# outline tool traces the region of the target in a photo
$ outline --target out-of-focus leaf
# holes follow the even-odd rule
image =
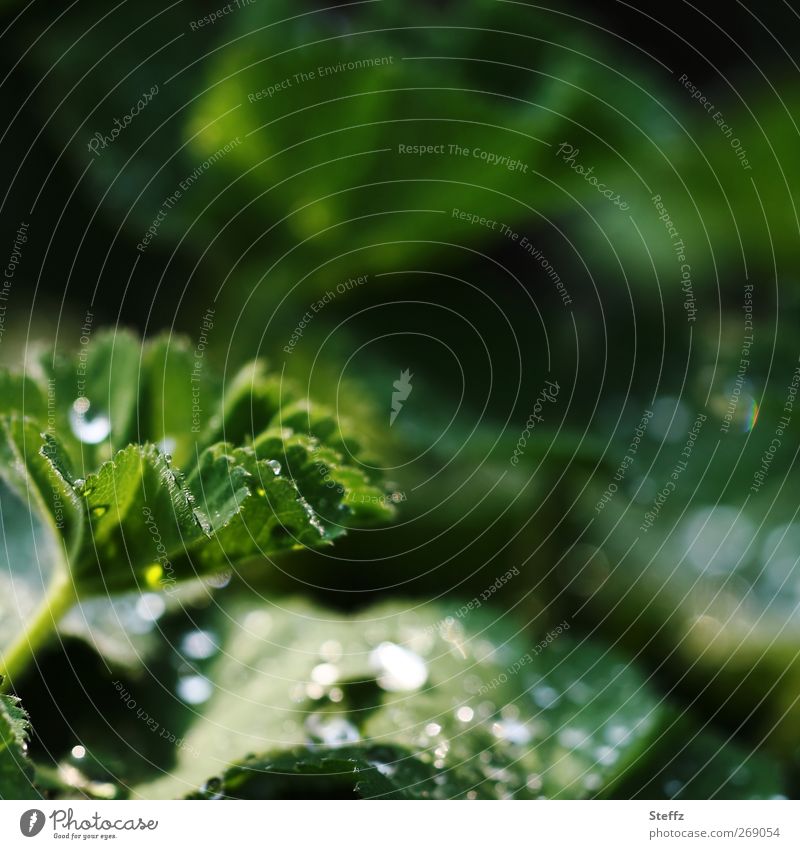
[[[748,382],[744,384],[732,424],[726,427],[724,418],[732,392],[731,386],[714,387],[708,407],[693,408],[674,397],[660,399],[635,453],[626,453],[629,444],[612,443],[609,464],[586,486],[572,513],[573,527],[587,528],[578,546],[569,548],[559,572],[558,592],[566,590],[580,601],[584,614],[601,620],[606,631],[654,657],[680,681],[691,680],[740,721],[755,717],[779,748],[793,735],[797,682],[800,676],[796,647],[800,627],[797,547],[800,536],[796,507],[785,498],[799,444],[796,434],[782,419],[786,394],[797,365],[790,363],[781,376],[781,385],[765,390],[760,411]],[[633,433],[640,411],[620,429],[626,436]],[[621,461],[628,464],[622,473],[613,471]]]
[[[586,797],[605,793],[659,731],[663,708],[643,677],[607,648],[561,635],[537,655],[507,620],[501,626],[485,611],[471,613],[468,622],[457,620],[445,606],[380,605],[346,619],[303,602],[291,602],[269,610],[251,603],[229,602],[205,627],[215,635],[216,659],[177,693],[188,696],[193,716],[176,763],[167,776],[136,788],[134,794],[154,798],[184,794],[204,785],[210,795],[247,795],[249,777],[261,781],[258,764],[285,764],[289,772],[302,771],[306,762],[322,773],[326,756],[336,759],[341,748],[359,769],[370,763],[399,790],[414,797]],[[268,753],[237,765],[231,774],[234,787],[226,789],[226,767],[254,752]],[[275,774],[263,785],[277,788],[281,781]],[[341,772],[341,763],[332,761],[332,772]],[[269,774],[282,771],[268,765]]]
[[[748,749],[745,745],[711,730],[698,728],[692,719],[683,716],[662,739],[640,769],[634,769],[629,777],[615,791],[615,798],[670,799],[778,799],[787,796],[787,782],[781,766],[770,756],[762,752]]]

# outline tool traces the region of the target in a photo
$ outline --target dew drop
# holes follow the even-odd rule
[[[528,789],[534,792],[539,792],[542,788],[543,784],[541,776],[536,774],[530,774],[527,779],[526,785]]]
[[[84,758],[86,754],[86,750],[84,746],[80,745],[77,745],[72,748],[71,753],[72,757],[79,760]]]
[[[394,752],[390,749],[385,749],[382,747],[372,748],[368,753],[368,763],[376,769],[381,774],[387,777],[391,777],[397,772],[397,765],[394,761]]]
[[[206,580],[207,584],[212,587],[218,589],[223,589],[229,585],[233,576],[231,570],[225,570],[209,577]]]
[[[558,703],[560,697],[555,689],[547,685],[539,685],[533,689],[533,699],[538,706],[543,709],[548,709],[554,706]]]
[[[606,737],[610,743],[617,745],[624,743],[630,738],[631,732],[628,728],[622,725],[613,725],[606,731]]]
[[[505,719],[494,723],[492,727],[492,731],[496,737],[514,745],[526,745],[532,738],[532,733],[524,724],[515,719]]]
[[[101,442],[111,433],[111,420],[101,412],[90,418],[89,414],[91,404],[88,398],[81,396],[74,401],[69,413],[70,426],[75,436],[82,442],[86,444],[97,444]]]
[[[425,661],[418,655],[410,650],[391,642],[383,642],[370,653],[370,664],[377,674],[378,684],[385,690],[392,692],[409,692],[419,689],[426,683],[428,676],[428,670]]]
[[[752,521],[734,507],[716,505],[697,509],[681,524],[685,546],[685,558],[700,572],[716,572],[727,573],[745,564],[750,555],[749,549],[756,530]]]
[[[327,640],[321,645],[319,654],[323,660],[334,663],[339,661],[342,656],[342,646],[337,640]]]
[[[305,723],[306,729],[314,742],[335,748],[351,743],[359,742],[361,738],[357,729],[349,722],[343,718],[335,716],[327,717],[317,714],[312,714],[307,718]]]
[[[254,636],[263,638],[269,634],[272,628],[273,622],[272,614],[264,610],[254,610],[247,613],[242,624],[243,630]]]
[[[462,706],[457,709],[456,714],[456,718],[461,722],[465,723],[469,722],[473,719],[474,713],[473,709],[468,706]]]
[[[583,747],[589,739],[588,733],[584,730],[572,727],[568,727],[561,730],[558,736],[559,743],[566,749],[571,750]]]
[[[323,686],[315,682],[311,682],[306,685],[305,690],[307,697],[315,701],[322,698],[325,694],[325,690]]]
[[[273,459],[267,460],[267,464],[272,471],[276,476],[280,475],[282,468],[281,463],[278,461]]]
[[[601,746],[596,749],[595,755],[599,764],[606,766],[612,766],[618,759],[618,752],[613,748],[609,746]]]
[[[201,704],[207,701],[211,696],[213,692],[213,686],[211,682],[203,676],[197,675],[191,675],[179,679],[176,689],[177,694],[184,702],[194,705]]]
[[[146,593],[139,598],[136,604],[136,614],[142,619],[148,622],[155,622],[162,616],[165,611],[166,607],[164,600],[160,595],[152,593]]]
[[[175,438],[170,436],[166,436],[158,443],[158,447],[162,454],[167,455],[167,459],[171,460],[171,455],[175,450],[177,443]]]
[[[219,650],[213,634],[209,631],[197,629],[184,635],[181,644],[181,651],[188,657],[197,660],[202,660],[210,658]]]
[[[584,786],[586,789],[591,791],[599,789],[602,783],[601,776],[595,773],[591,773],[586,775],[583,781]]]
[[[338,680],[339,674],[338,667],[330,663],[322,663],[314,667],[311,672],[311,679],[316,683],[323,686],[327,686],[333,684]]]

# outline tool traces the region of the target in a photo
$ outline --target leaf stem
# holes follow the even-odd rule
[[[0,686],[0,694],[9,691],[15,678],[21,675],[34,658],[35,654],[49,639],[54,633],[62,617],[76,601],[76,597],[72,581],[69,576],[60,576],[51,586],[48,592],[35,612],[26,630],[11,646],[8,651],[0,655],[0,674],[4,676]]]

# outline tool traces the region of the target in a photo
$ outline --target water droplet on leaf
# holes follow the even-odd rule
[[[72,430],[77,439],[86,444],[97,444],[103,441],[111,432],[111,422],[108,416],[102,413],[91,416],[90,411],[91,404],[86,397],[78,397],[73,404],[69,413],[69,421]]]
[[[409,692],[419,689],[426,683],[428,676],[428,671],[426,663],[420,656],[406,648],[390,642],[383,642],[370,653],[370,664],[377,674],[378,684],[384,689],[391,692]]]

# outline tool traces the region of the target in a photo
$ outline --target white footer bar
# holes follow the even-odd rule
[[[322,849],[355,849],[366,846],[378,849],[400,849],[438,847],[457,849],[504,849],[508,847],[613,847],[617,849],[651,847],[793,847],[800,847],[800,801],[769,801],[657,802],[637,801],[433,802],[350,801],[162,802],[0,802],[0,847],[79,844],[189,849],[299,846]]]

